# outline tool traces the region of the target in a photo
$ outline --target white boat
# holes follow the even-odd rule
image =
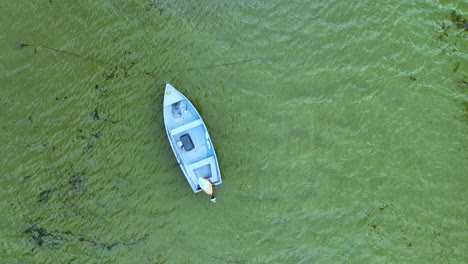
[[[166,84],[163,107],[164,121],[167,135],[177,161],[182,171],[194,192],[198,192],[202,190],[199,184],[201,178],[207,179],[214,185],[218,185],[222,183],[218,161],[212,142],[204,122],[192,103],[181,93],[168,83]],[[212,200],[215,198],[212,194]]]

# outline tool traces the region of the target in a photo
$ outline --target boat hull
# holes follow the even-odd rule
[[[211,181],[213,185],[218,185],[222,183],[217,157],[210,137],[205,124],[197,111],[191,102],[181,93],[168,83],[166,84],[163,107],[164,121],[167,135],[172,149],[182,171],[194,192],[202,191],[197,181],[200,177],[205,178]]]

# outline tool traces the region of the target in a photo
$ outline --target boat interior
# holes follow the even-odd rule
[[[199,177],[208,178],[215,185],[221,183],[214,153],[209,136],[206,130],[203,122],[199,117],[192,105],[184,99],[167,106],[165,110],[166,115],[172,115],[165,120],[172,120],[172,122],[166,122],[167,129],[172,143],[185,168],[190,184],[195,191],[199,191],[198,180]]]

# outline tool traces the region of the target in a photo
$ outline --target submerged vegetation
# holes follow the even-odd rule
[[[457,28],[462,29],[465,31],[468,31],[468,23],[467,19],[463,17],[460,13],[455,10],[452,10],[450,13],[451,20],[452,22]]]
[[[43,227],[41,227],[36,224],[32,224],[30,227],[23,231],[23,235],[27,236],[32,241],[39,247],[46,246],[52,249],[56,249],[60,247],[64,243],[75,243],[80,242],[87,243],[95,247],[100,249],[104,249],[109,251],[118,246],[132,246],[142,242],[146,240],[149,236],[149,234],[146,234],[139,238],[127,241],[119,241],[105,242],[101,241],[97,238],[90,238],[85,235],[81,234],[76,234],[70,231],[52,231]]]
[[[452,10],[447,16],[451,22],[446,22],[440,23],[440,29],[436,39],[443,44],[442,54],[453,55],[458,55],[454,58],[460,57],[459,53],[463,53],[466,48],[466,40],[468,36],[467,32],[468,30],[468,20],[461,13],[456,10]],[[457,58],[453,64],[452,70],[456,77],[455,83],[457,87],[457,92],[466,95],[462,97],[462,118],[464,122],[468,123],[468,100],[466,99],[468,96],[468,76],[466,72],[460,70],[461,68],[466,67],[466,61],[462,62]]]

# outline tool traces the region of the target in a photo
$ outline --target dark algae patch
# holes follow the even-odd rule
[[[104,112],[101,110],[103,105],[105,105],[106,104],[102,102],[107,98],[109,94],[108,92],[109,90],[104,88],[99,84],[95,84],[92,89],[92,92],[97,98],[95,107],[90,114],[91,119],[95,121],[100,121],[109,122],[113,124],[117,123],[119,122],[110,119],[108,113]]]
[[[118,67],[115,65],[111,67],[103,73],[103,75],[105,78],[105,80],[107,80],[115,78],[117,75],[117,73]]]
[[[103,73],[105,80],[108,80],[116,78],[121,76],[125,77],[125,78],[129,76],[129,72],[132,67],[137,63],[133,62],[128,66],[123,66],[118,64],[114,64]],[[126,52],[126,55],[131,53],[127,52],[129,53]]]
[[[457,36],[466,37],[466,34],[464,34],[468,29],[468,22],[467,20],[462,14],[455,10],[452,10],[448,16],[450,20],[450,22],[448,21],[444,21],[446,22],[439,23],[439,28],[437,38],[437,40],[446,42],[447,41],[451,39],[452,35]]]
[[[40,247],[44,245],[46,245],[51,248],[56,248],[61,242],[65,241],[69,241],[63,236],[51,233],[45,229],[34,225],[24,231],[23,234],[30,237],[30,238],[36,245]]]
[[[86,176],[86,171],[83,170],[79,172],[69,172],[69,179],[68,183],[69,183],[73,190],[78,191],[82,191],[84,188],[84,183]]]
[[[457,28],[462,29],[465,31],[468,31],[468,21],[459,13],[455,10],[452,10],[450,13],[451,20],[452,22]]]
[[[384,214],[388,214],[390,210],[391,212],[392,210],[392,204],[385,202],[381,202],[381,203],[377,208],[372,210],[373,212],[367,216],[373,215],[374,216],[372,220],[367,223],[368,230],[369,230],[372,235],[379,238],[379,239],[383,239],[385,234],[384,232],[385,228],[385,224],[377,220]]]
[[[411,240],[410,242],[407,238],[403,238],[403,240],[407,247],[411,248],[412,246]]]
[[[57,101],[63,100],[67,100],[68,98],[68,96],[65,96],[61,98],[57,97],[54,99]]]
[[[95,120],[100,120],[100,118],[99,113],[97,109],[94,109],[94,110],[92,114],[92,119]]]
[[[26,44],[26,43],[19,42],[18,44],[17,42],[17,49],[24,49],[26,47],[32,46],[30,44]]]
[[[161,7],[161,1],[159,0],[149,0],[147,1],[149,8],[148,6],[147,11],[150,11],[155,10],[159,11],[160,15],[162,15],[164,8]]]
[[[448,31],[450,28],[446,23],[442,23],[441,25],[440,23],[440,31],[438,35],[437,34],[437,38],[439,41],[443,41],[449,36]]]
[[[22,234],[30,239],[38,248],[46,246],[52,249],[56,249],[64,243],[72,243],[81,242],[89,244],[95,247],[100,249],[104,249],[109,251],[118,246],[133,246],[143,242],[149,237],[149,233],[139,238],[131,239],[128,241],[117,241],[107,242],[101,241],[97,238],[88,238],[87,236],[80,234],[76,234],[70,231],[51,231],[43,227],[39,227],[37,224],[33,224],[33,225],[25,230]]]
[[[106,89],[101,88],[97,83],[94,88],[94,92],[95,91],[99,94],[99,98],[100,96],[101,98],[105,96],[107,94],[108,90]]]
[[[95,134],[91,134],[91,138],[92,137],[96,139],[100,138],[103,134],[101,133],[97,133]]]
[[[442,43],[442,50],[441,54],[448,55],[455,57],[462,57],[461,53],[465,54],[466,46],[466,39],[468,36],[466,33],[468,30],[468,21],[461,12],[452,9],[448,15],[449,20],[439,24],[440,26],[440,30],[437,39]],[[464,61],[457,60],[453,62],[453,66],[452,71],[456,79],[453,83],[456,83],[456,92],[462,94],[457,101],[461,101],[463,117],[462,118],[463,122],[468,123],[468,101],[465,99],[468,94],[468,86],[467,75],[462,69],[466,66]],[[456,115],[460,118],[459,114]],[[461,80],[459,79],[461,74]]]
[[[459,68],[460,64],[460,62],[456,62],[453,69],[453,72],[457,72]]]
[[[40,203],[44,203],[48,202],[48,201],[50,198],[52,191],[52,189],[48,189],[43,191],[39,194],[38,198],[38,202]]]
[[[114,247],[119,246],[132,246],[142,242],[146,240],[149,236],[149,234],[145,234],[145,235],[133,241],[123,242],[119,241],[117,242],[108,242],[110,243],[100,242],[95,239],[88,239],[84,237],[80,236],[79,239],[80,242],[86,242],[98,248],[109,250],[109,251],[113,249]]]
[[[380,207],[379,205],[379,209],[382,213],[383,212],[387,209],[391,207],[391,204],[383,203]]]
[[[100,132],[94,133],[92,133],[88,136],[83,134],[82,130],[78,130],[80,131],[80,133],[73,141],[73,142],[80,141],[86,141],[86,145],[83,148],[83,154],[86,153],[90,152],[95,147],[97,140],[101,138],[104,134]]]
[[[89,195],[82,195],[87,191],[86,186],[86,181],[88,177],[88,171],[85,169],[78,169],[73,165],[69,165],[68,169],[62,173],[57,173],[58,179],[53,186],[47,188],[43,188],[37,194],[35,202],[38,209],[48,209],[51,205],[51,198],[54,196],[58,198],[55,202],[59,201],[60,205],[58,211],[54,210],[46,217],[40,217],[33,219],[27,220],[27,226],[20,232],[21,236],[30,241],[33,246],[32,251],[39,250],[42,248],[55,249],[59,249],[64,246],[68,247],[71,244],[82,243],[94,248],[110,251],[117,247],[127,247],[136,245],[142,243],[147,240],[149,234],[135,237],[130,235],[128,239],[122,239],[110,240],[97,236],[87,234],[88,230],[80,230],[60,229],[61,224],[74,214],[77,217],[85,217],[90,221],[90,217],[82,213],[79,199],[84,199],[89,198]],[[93,140],[102,136],[102,133],[96,133],[89,136]],[[29,175],[22,178],[22,181],[30,180],[33,176]],[[60,218],[60,222],[55,221]],[[45,225],[44,221],[48,222]]]

